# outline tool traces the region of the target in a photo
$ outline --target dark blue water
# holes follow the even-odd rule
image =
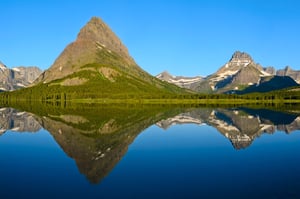
[[[183,124],[170,126],[166,131],[155,125],[149,127],[139,134],[129,146],[127,152],[108,174],[97,184],[91,184],[84,173],[80,173],[74,160],[67,155],[48,131],[41,129],[36,133],[7,131],[0,138],[0,189],[1,198],[300,198],[300,133],[297,129],[290,134],[277,130],[272,134],[263,133],[254,140],[250,146],[240,150],[236,150],[230,141],[214,127],[208,125]]]

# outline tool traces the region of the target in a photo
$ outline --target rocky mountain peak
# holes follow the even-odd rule
[[[233,54],[231,59],[245,59],[252,60],[251,56],[247,53],[246,52],[236,51],[235,50],[234,54]]]
[[[82,28],[78,34],[77,39],[66,47],[50,68],[43,73],[35,82],[35,84],[40,82],[47,83],[54,80],[62,78],[82,70],[82,66],[93,63],[102,63],[106,61],[113,60],[122,60],[122,64],[119,64],[120,67],[126,68],[133,71],[142,71],[131,57],[128,52],[127,48],[123,45],[121,41],[114,33],[100,18],[96,17],[92,17],[88,23]]]
[[[255,65],[259,70],[264,70],[257,64],[256,64],[249,54],[244,52],[236,51],[231,57],[231,59],[215,73],[218,77],[219,76],[225,77],[234,75],[236,73],[244,67],[245,67],[251,64],[251,65]]]
[[[104,23],[100,18],[96,17],[92,17],[90,20],[80,31],[77,38],[77,41],[91,41],[95,42],[98,47],[104,47],[126,57],[130,57],[127,48],[123,45],[121,41],[114,33],[109,27],[109,26]]]
[[[249,54],[245,52],[236,51],[232,56],[229,62],[229,63],[233,63],[239,65],[247,65],[252,62],[253,62],[253,60]]]
[[[158,78],[166,81],[173,77],[168,71],[163,71],[163,72],[157,75],[156,77]]]

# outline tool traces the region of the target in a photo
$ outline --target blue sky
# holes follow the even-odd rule
[[[277,69],[282,68],[288,65],[295,69],[300,70],[300,1],[296,0],[273,1],[269,0],[245,0],[241,1],[235,0],[172,0],[153,0],[149,1],[135,0],[78,0],[74,1],[60,0],[2,0],[0,4],[1,8],[0,33],[0,60],[9,67],[35,65],[45,69],[51,66],[54,61],[64,49],[66,45],[75,40],[78,32],[89,20],[93,16],[97,16],[103,19],[120,38],[127,47],[131,55],[142,68],[153,75],[166,70],[175,75],[193,76],[198,75],[204,76],[214,72],[229,60],[234,51],[238,50],[248,52],[255,61],[265,66],[273,66]]]

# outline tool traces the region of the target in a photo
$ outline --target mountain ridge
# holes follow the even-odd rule
[[[194,77],[188,77],[182,78],[180,84],[175,81],[179,77],[170,75],[168,76],[172,78],[164,78],[163,72],[155,76],[162,80],[167,82],[172,83],[178,86],[190,89],[197,92],[210,93],[233,93],[240,92],[245,89],[251,87],[248,91],[256,92],[256,91],[260,92],[264,91],[265,92],[270,91],[274,88],[276,90],[289,87],[296,86],[298,81],[300,82],[300,71],[295,71],[287,67],[283,70],[276,71],[273,67],[263,67],[255,62],[249,54],[245,52],[235,51],[231,57],[228,62],[221,67],[214,73],[205,77],[203,77],[197,81],[193,82],[193,84],[189,84],[189,79]],[[276,87],[276,85],[267,84],[260,85],[260,82],[265,82],[266,78],[264,77],[271,77],[275,76],[287,76],[292,77],[293,81],[287,78],[280,78],[284,81],[288,81],[284,84],[281,84],[281,86]],[[259,88],[266,86],[269,88]],[[259,89],[255,89],[256,86]]]

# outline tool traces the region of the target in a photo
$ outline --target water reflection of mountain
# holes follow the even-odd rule
[[[85,175],[91,183],[99,183],[113,168],[125,154],[129,146],[134,140],[138,134],[151,125],[155,124],[162,128],[166,129],[175,124],[182,124],[191,123],[199,125],[206,124],[213,126],[222,134],[231,141],[235,149],[247,148],[253,141],[263,133],[272,133],[276,130],[283,130],[289,133],[300,128],[300,118],[298,115],[263,109],[252,109],[244,108],[240,109],[202,108],[181,108],[154,106],[125,106],[86,105],[84,106],[71,107],[67,108],[65,107],[41,106],[43,107],[32,106],[24,110],[35,113],[36,115],[25,112],[18,112],[14,109],[6,108],[0,110],[2,116],[1,125],[2,132],[11,129],[18,131],[29,131],[34,132],[42,127],[48,131],[68,156],[74,159],[80,172]]]
[[[9,130],[19,132],[37,132],[41,127],[39,123],[34,119],[33,115],[26,112],[19,112],[14,109],[10,108],[1,108],[0,111],[0,118],[1,116],[0,123],[0,135],[4,134],[7,130]]]
[[[129,145],[132,143],[138,134],[148,127],[167,117],[172,117],[181,111],[177,110],[152,106],[138,107],[133,106],[131,107],[122,106],[112,107],[100,106],[98,107],[90,107],[75,109],[62,109],[57,112],[52,112],[36,117],[37,121],[48,131],[49,131],[56,141],[68,156],[74,159],[80,172],[84,174],[91,183],[98,183],[107,175],[126,153]]]
[[[187,123],[199,124],[206,124],[210,125],[214,127],[222,134],[231,141],[232,144],[235,149],[241,149],[250,146],[253,141],[263,133],[273,133],[277,130],[281,131],[285,131],[287,133],[300,129],[300,117],[296,114],[287,113],[265,109],[252,109],[248,108],[232,109],[196,109],[186,113],[182,113],[174,117],[163,120],[157,123],[158,126],[165,129],[169,128],[171,125]]]

